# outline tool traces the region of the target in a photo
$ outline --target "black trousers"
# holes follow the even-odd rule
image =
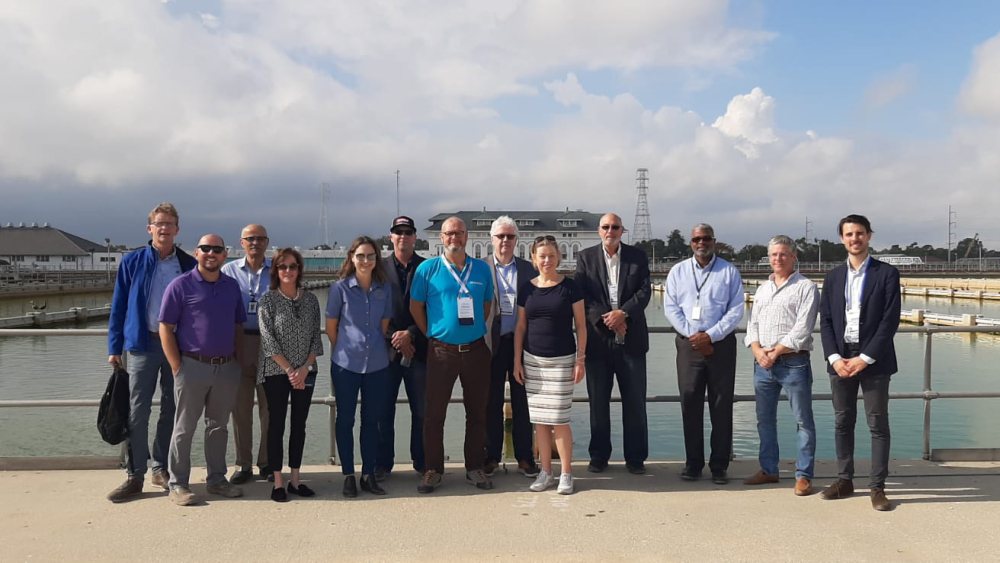
[[[315,385],[316,374],[312,372],[307,379],[306,386],[304,390],[294,390],[286,375],[279,374],[266,377],[263,384],[269,407],[269,421],[267,433],[268,471],[282,471],[284,456],[283,439],[290,396],[291,402],[291,419],[289,435],[289,468],[300,469],[306,433],[306,422]]]
[[[889,472],[890,432],[888,412],[890,375],[862,375],[846,378],[835,375],[830,376],[833,406],[835,418],[835,445],[838,468],[838,478],[853,480],[854,470],[855,425],[857,414],[857,399],[859,387],[862,393],[867,420],[871,436],[871,468],[869,488],[883,488]]]
[[[532,443],[532,428],[529,415],[526,391],[524,386],[516,381],[513,375],[514,355],[513,333],[500,337],[497,350],[493,351],[491,362],[491,374],[489,394],[489,401],[487,407],[487,437],[486,460],[501,461],[504,436],[503,411],[504,397],[504,382],[509,380],[512,412],[512,434],[515,460],[529,462],[533,460]]]
[[[628,353],[619,345],[607,339],[607,348],[602,355],[588,355],[586,362],[586,380],[589,399],[591,436],[589,450],[591,461],[608,462],[612,451],[610,413],[610,402],[613,385],[616,378],[622,403],[623,439],[624,460],[629,464],[641,464],[648,458],[648,436],[646,402],[647,381],[645,353],[639,354]]]
[[[693,350],[688,339],[679,335],[675,339],[677,354],[676,359],[683,425],[687,468],[700,472],[705,465],[704,444],[704,405],[707,392],[711,425],[709,468],[711,472],[726,471],[731,458],[733,429],[733,406],[736,359],[736,339],[733,333],[713,344],[714,353],[706,357]]]

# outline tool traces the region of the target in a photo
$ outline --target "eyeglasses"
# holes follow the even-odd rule
[[[269,240],[269,236],[247,236],[242,239],[252,244],[258,242],[265,242]]]
[[[175,222],[157,221],[159,222],[155,222],[149,223],[149,225],[158,228],[167,228],[174,227],[178,224]]]
[[[415,231],[410,229],[400,229],[393,231],[393,233],[399,236],[411,236],[415,235]]]
[[[617,231],[622,229],[622,225],[602,225],[601,224],[600,229],[606,231]]]
[[[703,242],[707,243],[715,240],[714,237],[708,236],[702,236],[698,237],[691,237],[691,244],[699,244]]]
[[[495,234],[494,237],[504,241],[513,240],[517,238],[517,234]]]
[[[291,263],[285,264],[279,264],[276,266],[279,271],[297,271],[299,268],[299,264],[295,262]]]
[[[196,247],[203,253],[209,254],[207,253],[221,254],[225,252],[226,250],[224,246],[203,244]]]
[[[466,234],[466,231],[445,231],[447,232],[442,232],[442,235],[449,238],[462,236]]]
[[[362,262],[372,262],[376,260],[376,253],[357,253],[353,255],[355,260]]]

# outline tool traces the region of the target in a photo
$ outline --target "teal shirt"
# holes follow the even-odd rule
[[[491,271],[486,262],[466,256],[466,265],[460,273],[443,256],[426,260],[419,265],[415,273],[411,287],[411,300],[425,303],[427,320],[427,337],[454,345],[470,343],[486,335],[486,325],[484,315],[485,303],[492,299],[494,290]],[[463,281],[467,273],[469,277],[466,286],[473,301],[474,323],[465,325],[460,324],[458,316],[458,298],[462,289],[449,270],[455,273]]]

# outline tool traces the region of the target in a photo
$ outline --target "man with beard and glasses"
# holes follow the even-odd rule
[[[207,492],[229,498],[242,496],[242,490],[226,479],[226,450],[228,439],[227,425],[240,383],[240,370],[236,355],[241,348],[242,326],[247,317],[239,286],[235,280],[220,272],[227,255],[222,237],[209,233],[201,238],[195,253],[199,267],[177,278],[167,287],[160,312],[160,336],[165,354],[173,372],[176,413],[169,454],[170,498],[175,504],[185,506],[198,502],[189,485],[191,467],[190,454],[193,436],[199,419],[204,412],[205,424],[204,450],[207,469]]]
[[[735,331],[743,316],[745,300],[741,275],[733,265],[716,255],[714,228],[701,222],[692,229],[690,242],[693,256],[674,265],[668,274],[664,296],[664,311],[667,319],[676,331],[676,362],[683,423],[686,461],[680,477],[685,480],[698,480],[705,464],[704,443],[704,405],[707,392],[712,427],[709,466],[714,484],[728,484],[727,472],[732,452],[733,410],[737,345]]]

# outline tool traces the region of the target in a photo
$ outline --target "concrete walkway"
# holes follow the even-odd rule
[[[619,463],[601,475],[586,474],[582,463],[577,466],[577,493],[571,496],[528,492],[530,480],[514,472],[496,475],[494,491],[481,492],[465,484],[461,466],[451,464],[443,486],[430,496],[416,494],[417,474],[400,470],[384,483],[390,496],[378,498],[362,492],[358,499],[344,499],[340,493],[342,478],[335,466],[304,467],[304,477],[320,496],[278,504],[269,500],[270,485],[261,481],[245,487],[246,497],[232,500],[210,497],[198,507],[176,507],[147,482],[143,498],[116,506],[103,498],[124,476],[117,470],[0,471],[0,561],[70,561],[161,560],[165,561],[306,560],[520,560],[791,561],[1000,561],[1000,463],[944,463],[894,460],[887,490],[896,510],[882,514],[872,510],[866,490],[839,502],[792,495],[791,463],[782,463],[783,479],[777,486],[745,487],[740,480],[757,468],[753,461],[737,461],[731,468],[732,483],[721,487],[706,480],[693,483],[679,481],[680,462],[650,462],[646,476],[630,476]],[[830,461],[818,463],[816,485],[828,484],[836,471]],[[203,482],[192,487],[203,496]]]

